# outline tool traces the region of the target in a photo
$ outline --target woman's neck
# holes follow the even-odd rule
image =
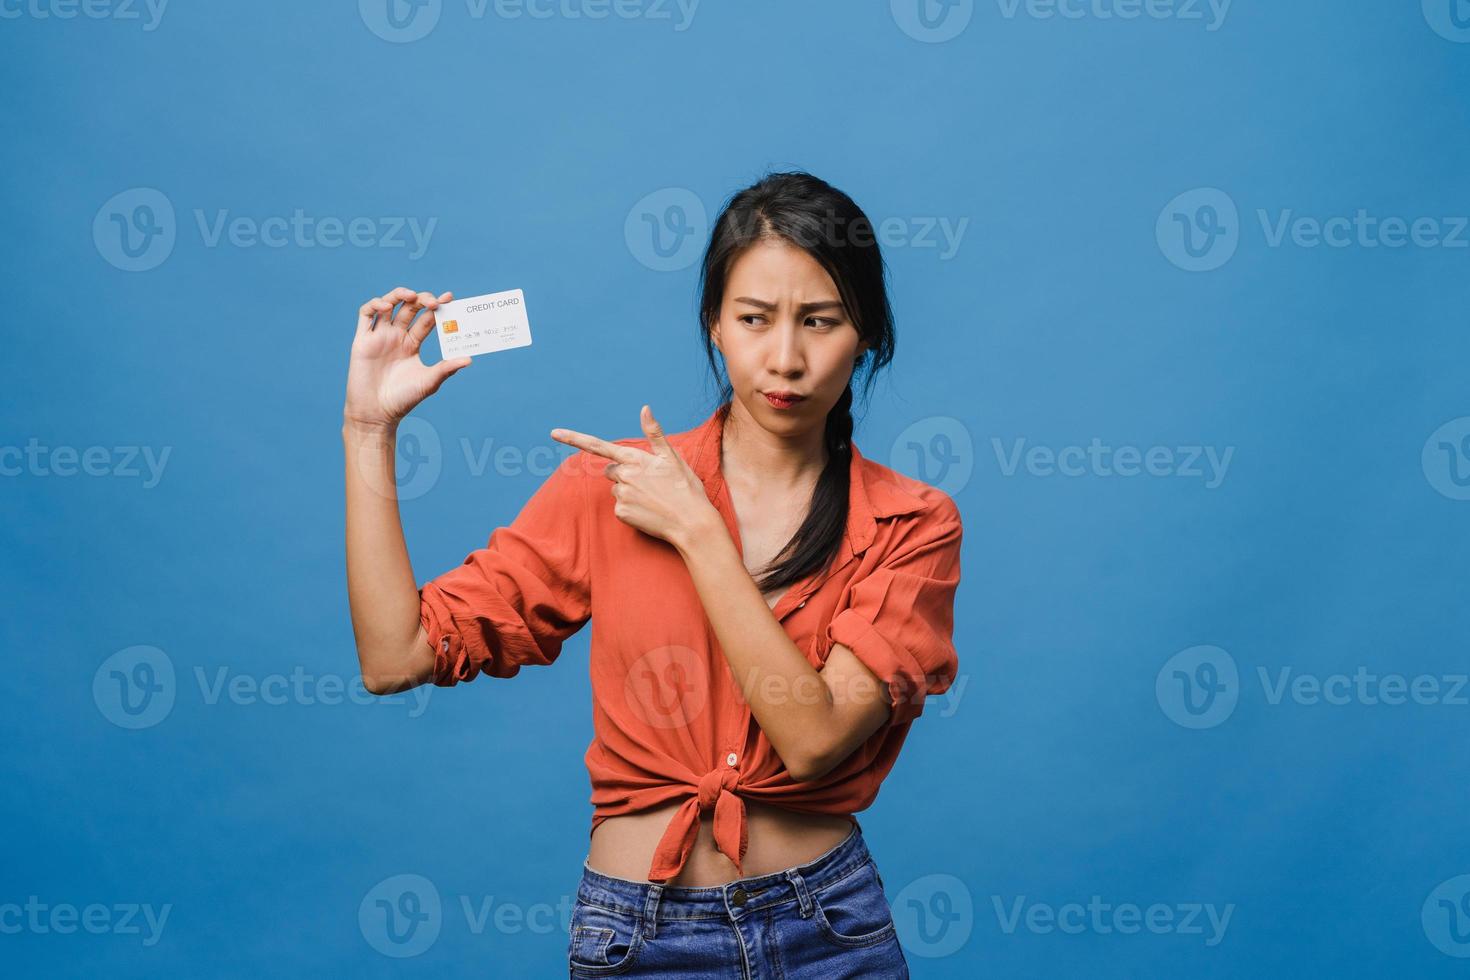
[[[753,419],[739,400],[734,398],[724,424],[721,442],[721,469],[727,481],[735,480],[744,486],[758,484],[766,489],[778,488],[793,491],[809,488],[815,484],[828,461],[823,429],[819,428],[789,438],[767,431]]]

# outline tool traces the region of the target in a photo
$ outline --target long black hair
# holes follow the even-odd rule
[[[718,320],[731,264],[748,247],[766,238],[778,238],[806,251],[828,272],[857,331],[870,346],[857,358],[852,380],[827,416],[824,439],[829,458],[814,490],[808,514],[793,537],[774,558],[757,582],[762,593],[792,585],[825,568],[839,551],[847,521],[851,457],[853,380],[862,374],[864,404],[877,372],[892,360],[895,343],[893,316],[886,289],[886,268],[871,221],[848,195],[813,175],[800,171],[771,173],[731,197],[714,223],[700,270],[700,319],[704,347],[712,374],[719,385],[719,410],[727,421],[734,391],[717,360],[711,332]]]

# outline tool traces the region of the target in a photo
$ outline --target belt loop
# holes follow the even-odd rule
[[[645,938],[650,940],[654,938],[656,933],[657,911],[664,885],[659,883],[651,883],[649,889],[643,912],[643,929]]]
[[[800,914],[804,919],[811,916],[813,908],[811,899],[805,881],[799,873],[793,870],[788,870],[786,874],[794,889],[797,896]]]

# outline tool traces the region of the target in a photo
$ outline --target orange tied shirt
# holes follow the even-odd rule
[[[890,721],[826,775],[806,783],[793,780],[756,722],[717,641],[685,565],[676,548],[617,519],[603,457],[581,451],[563,460],[508,526],[495,528],[485,546],[421,588],[421,621],[436,655],[433,683],[446,687],[484,674],[509,678],[523,666],[551,664],[567,639],[591,619],[590,661],[595,733],[584,758],[592,783],[593,828],[606,819],[682,800],[655,852],[648,880],[665,882],[677,876],[697,839],[700,815],[713,811],[713,840],[739,871],[747,843],[745,798],[812,814],[850,814],[871,805],[927,695],[947,691],[957,672],[957,655],[952,641],[954,597],[960,574],[961,519],[949,495],[862,456],[853,443],[847,524],[840,551],[828,568],[791,586],[771,611],[814,668],[821,670],[834,643],[841,643],[889,686]],[[737,546],[741,547],[735,512],[719,466],[724,412],[717,408],[699,427],[666,437],[701,479]],[[613,440],[648,451],[646,438]]]

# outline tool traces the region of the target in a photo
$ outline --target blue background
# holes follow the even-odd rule
[[[399,284],[463,295],[523,287],[536,344],[477,362],[414,412],[441,442],[402,518],[420,582],[454,566],[513,515],[542,477],[515,464],[475,469],[463,451],[556,452],[551,426],[632,437],[645,400],[672,432],[697,424],[712,406],[694,318],[694,265],[663,271],[627,229],[687,190],[713,215],[728,195],[771,169],[806,168],[852,194],[873,219],[968,221],[953,255],[911,237],[889,249],[899,353],[855,437],[866,454],[898,464],[913,441],[940,451],[923,469],[956,496],[967,526],[955,630],[965,686],[949,717],[929,706],[874,807],[862,816],[917,977],[1450,976],[1464,973],[1470,910],[1456,911],[1468,874],[1466,705],[1273,699],[1258,677],[1368,673],[1449,678],[1467,671],[1470,504],[1458,490],[1470,443],[1430,439],[1443,423],[1466,432],[1470,249],[1272,244],[1259,215],[1437,218],[1468,215],[1470,52],[1442,3],[1236,2],[1212,31],[1213,14],[1070,19],[981,1],[954,38],[926,42],[901,4],[704,0],[687,23],[673,4],[632,17],[474,17],[462,0],[446,0],[426,37],[397,42],[373,3],[169,4],[160,21],[42,17],[38,0],[0,21],[8,338],[0,447],[105,447],[114,475],[60,475],[52,464],[4,462],[4,588],[0,904],[171,906],[162,935],[0,931],[7,975],[563,975],[566,907],[581,868],[591,814],[582,754],[591,735],[584,631],[551,668],[407,699],[324,704],[320,683],[352,683],[357,669],[343,574],[340,407],[357,305]],[[436,220],[427,248],[211,243],[198,221],[292,215]],[[1097,439],[1110,446],[1234,448],[1223,480],[1004,466],[1016,439],[1057,451]],[[1204,933],[1006,928],[1011,908],[1089,902],[1234,906],[1221,942]],[[411,958],[380,953],[372,890],[397,874],[422,875],[443,903],[434,940]],[[118,724],[108,659],[141,644],[160,650],[175,673],[167,715],[135,731]],[[1228,717],[1189,728],[1169,659],[1200,644],[1218,647],[1238,670]],[[152,268],[127,272],[115,221],[132,221],[135,188],[154,188],[174,210],[174,247]],[[282,704],[209,693],[220,676],[258,684],[295,673],[309,679]],[[1181,269],[1180,221],[1235,252],[1209,272]],[[128,445],[170,452],[159,480],[117,473]],[[1221,225],[1185,197],[1215,187],[1239,210]]]

